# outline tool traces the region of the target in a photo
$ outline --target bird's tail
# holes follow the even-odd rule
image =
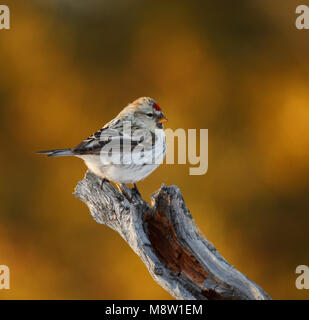
[[[71,149],[58,149],[54,150],[49,150],[36,152],[39,154],[45,154],[49,157],[53,157],[66,156],[70,156],[74,155],[74,154]]]

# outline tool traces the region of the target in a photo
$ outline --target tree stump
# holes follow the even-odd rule
[[[97,223],[104,224],[118,232],[121,236],[141,259],[156,282],[170,293],[175,299],[203,300],[234,299],[267,300],[271,297],[257,285],[237,270],[221,256],[216,249],[199,230],[183,199],[181,192],[177,186],[168,186],[162,185],[161,189],[152,195],[152,206],[148,205],[136,192],[125,185],[120,186],[121,192],[107,181],[101,187],[101,180],[91,172],[87,172],[83,180],[78,183],[74,195],[89,206],[90,213]]]

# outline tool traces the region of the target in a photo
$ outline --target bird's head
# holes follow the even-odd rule
[[[126,116],[129,120],[134,122],[134,124],[142,128],[152,130],[159,129],[163,129],[163,122],[167,121],[167,119],[163,113],[157,102],[153,99],[148,97],[141,97],[128,105],[120,114],[122,116]]]

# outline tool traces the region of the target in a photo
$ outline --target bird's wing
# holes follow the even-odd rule
[[[117,128],[117,125],[121,124],[120,123],[120,119],[114,118],[116,119],[114,119],[108,123],[102,128],[87,138],[75,147],[73,148],[73,152],[78,155],[85,154],[93,154],[100,153],[100,149],[106,144],[106,141],[101,141],[101,137],[104,131],[106,131],[110,128]]]
[[[111,136],[111,134],[110,130],[117,130],[120,132],[121,123],[120,119],[116,118],[115,118],[104,126],[104,127],[99,130],[88,137],[75,147],[73,150],[74,153],[79,155],[94,154],[100,154],[101,149],[109,142],[110,142],[110,139],[106,139]]]
[[[139,131],[131,127],[131,131],[136,133],[132,136],[124,134],[123,129],[123,122],[119,119],[115,118],[101,129],[93,134],[87,138],[73,149],[73,153],[77,155],[85,155],[89,154],[94,155],[100,155],[111,152],[111,149],[114,154],[121,153],[132,152],[137,151],[137,145],[141,145],[144,149],[151,150],[155,142],[156,138],[154,133],[149,133],[150,131],[145,132],[144,130]]]

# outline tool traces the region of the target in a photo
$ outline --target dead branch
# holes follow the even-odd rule
[[[78,183],[74,195],[87,204],[94,219],[100,224],[104,224],[118,232],[144,263],[155,281],[177,299],[256,299],[261,300],[270,299],[270,296],[257,285],[237,270],[222,257],[211,243],[203,236],[186,206],[178,186],[164,186],[152,196],[152,203],[151,207],[138,195],[127,186],[123,185],[120,193],[114,186],[107,182],[100,186],[101,181],[92,173],[87,172],[85,178]]]

